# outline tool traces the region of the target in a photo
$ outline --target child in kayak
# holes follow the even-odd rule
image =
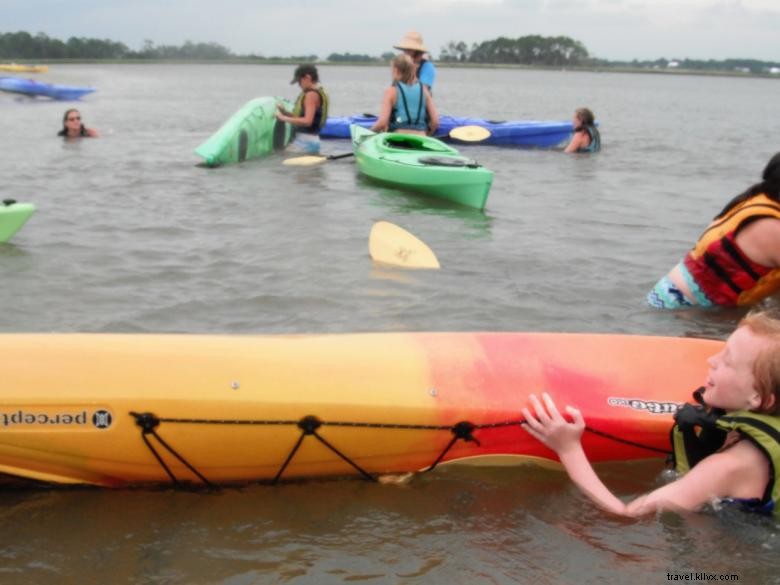
[[[573,422],[565,420],[549,395],[543,393],[541,402],[534,394],[530,398],[534,413],[522,408],[526,423],[523,428],[555,452],[571,478],[584,494],[605,510],[623,516],[638,516],[663,510],[695,511],[712,502],[734,502],[749,510],[766,513],[780,513],[775,501],[780,498],[780,430],[780,321],[760,313],[745,316],[720,352],[710,358],[706,385],[697,391],[702,407],[685,405],[675,414],[674,455],[678,471],[687,473],[675,481],[626,503],[612,494],[596,475],[582,448],[581,439],[585,424],[580,411],[570,406],[565,407]]]
[[[703,233],[694,247],[666,276],[659,280],[647,296],[648,305],[663,309],[676,309],[697,306],[739,306],[753,304],[780,289],[780,151],[770,159],[763,173],[762,180],[731,200]]]
[[[375,132],[389,131],[402,133],[423,135],[435,133],[439,123],[438,113],[429,91],[415,76],[414,64],[408,55],[402,54],[397,56],[392,60],[391,65],[393,84],[385,90],[379,115],[371,130]]]
[[[76,109],[68,109],[63,116],[63,128],[57,135],[68,139],[83,137],[98,137],[99,133],[94,129],[88,128],[83,124],[80,112]]]
[[[279,111],[275,114],[277,119],[295,126],[297,131],[294,140],[288,147],[289,151],[312,155],[320,154],[320,131],[327,119],[329,102],[328,95],[320,84],[317,68],[312,64],[302,64],[296,68],[291,84],[299,83],[301,91],[296,101],[292,112],[287,112],[281,104],[277,105]]]
[[[594,114],[587,108],[580,108],[575,111],[573,119],[574,134],[570,142],[564,150],[565,153],[574,153],[597,152],[600,150],[601,141],[599,132],[595,124]]]

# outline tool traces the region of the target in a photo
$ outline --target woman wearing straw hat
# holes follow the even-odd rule
[[[402,40],[392,48],[401,50],[406,54],[410,56],[416,67],[416,76],[421,83],[432,93],[436,75],[436,68],[426,55],[428,51],[423,42],[422,36],[417,32],[412,30],[406,33]]]

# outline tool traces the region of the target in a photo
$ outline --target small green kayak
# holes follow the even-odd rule
[[[281,102],[287,111],[292,111],[293,105],[288,101],[273,97],[261,97],[249,101],[238,111],[213,135],[196,149],[195,153],[204,159],[206,165],[211,167],[242,162],[246,160],[262,157],[285,148],[293,138],[293,130],[290,124],[280,122],[275,118],[276,104]]]
[[[457,150],[432,137],[399,133],[377,133],[353,124],[350,128],[358,169],[367,176],[384,183],[481,210],[485,205],[493,179],[493,172],[483,167],[473,160],[462,156]]]
[[[35,211],[35,206],[31,203],[18,203],[12,199],[5,199],[0,204],[0,243],[7,242],[26,222]]]

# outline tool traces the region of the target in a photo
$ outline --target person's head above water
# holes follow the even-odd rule
[[[97,131],[87,128],[82,122],[82,118],[78,109],[73,108],[66,110],[63,116],[62,129],[58,132],[58,136],[69,138],[82,137],[93,137],[98,136]]]
[[[767,313],[759,312],[747,315],[728,339],[723,349],[708,360],[710,366],[703,396],[706,405],[731,410],[749,410],[764,414],[780,415],[780,320],[770,317]]]
[[[590,109],[582,107],[575,110],[575,120],[580,123],[575,125],[578,127],[589,126],[594,126],[595,122],[595,118],[593,113]]]

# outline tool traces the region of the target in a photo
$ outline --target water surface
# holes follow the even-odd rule
[[[283,168],[280,156],[215,170],[199,168],[193,150],[249,98],[266,95],[294,96],[289,66],[221,65],[61,65],[41,79],[100,88],[78,104],[86,123],[101,130],[102,138],[66,144],[55,137],[67,105],[0,94],[2,197],[35,202],[39,211],[9,245],[0,245],[0,331],[263,333],[453,330],[593,332],[726,337],[741,311],[656,312],[643,304],[646,290],[679,259],[723,203],[755,181],[777,147],[775,132],[780,83],[769,79],[441,68],[435,94],[440,112],[497,119],[569,119],[575,108],[588,105],[600,120],[604,149],[598,156],[565,156],[558,151],[469,146],[461,150],[496,172],[485,212],[458,208],[376,185],[359,177],[349,158],[310,168]],[[317,583],[366,582],[540,583],[667,582],[667,572],[735,573],[742,582],[776,583],[777,524],[728,514],[618,521],[594,509],[559,472],[537,469],[458,469],[449,467],[399,488],[347,480],[250,487],[209,495],[159,490],[134,491],[5,489],[0,494],[0,583]],[[372,265],[367,252],[368,231],[378,219],[398,223],[428,243],[443,263],[440,272],[401,272]],[[390,74],[385,68],[322,67],[335,116],[377,111]],[[658,478],[661,462],[602,466],[611,487],[623,495],[642,493]],[[327,141],[326,153],[347,152],[347,142]]]

